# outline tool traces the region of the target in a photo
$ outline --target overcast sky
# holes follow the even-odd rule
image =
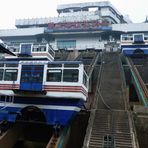
[[[57,16],[56,9],[58,4],[74,3],[87,2],[94,2],[105,1],[103,0],[0,0],[1,4],[0,13],[0,29],[8,29],[15,28],[15,19],[31,18],[48,17],[53,16]],[[124,15],[128,14],[131,20],[136,23],[141,22],[143,22],[148,14],[148,0],[110,0],[110,1],[119,12]]]

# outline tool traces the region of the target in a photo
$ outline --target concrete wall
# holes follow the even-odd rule
[[[132,32],[144,32],[142,31],[148,32],[148,23],[131,23],[129,24],[112,24],[112,30],[115,31]]]

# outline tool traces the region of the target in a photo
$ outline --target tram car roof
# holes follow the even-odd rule
[[[75,64],[83,64],[83,62],[81,61],[52,61],[42,60],[42,61],[38,59],[38,61],[33,59],[31,60],[17,59],[19,60],[14,59],[16,60],[12,59],[7,60],[9,59],[1,59],[0,62],[1,63],[9,64],[14,63],[12,64],[17,64],[21,61],[25,63],[26,62],[27,64],[27,62],[31,64],[31,61],[33,65],[34,62],[38,62],[38,64],[46,64],[44,63],[53,65],[60,64],[70,64],[68,65]]]

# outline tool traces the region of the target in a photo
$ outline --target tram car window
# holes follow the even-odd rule
[[[4,79],[6,81],[16,81],[17,80],[17,76],[18,70],[16,69],[7,69],[5,70]]]
[[[78,82],[78,78],[79,72],[77,69],[64,69],[63,76],[63,81],[66,82]]]
[[[2,69],[0,69],[0,80],[3,80],[3,76],[4,70]]]
[[[50,68],[55,67],[62,67],[62,64],[48,64],[49,69]]]
[[[21,44],[21,54],[31,54],[31,50],[32,44]]]
[[[64,64],[64,67],[79,67],[79,65],[77,64]]]
[[[135,34],[134,37],[134,42],[137,43],[143,42],[143,34]]]
[[[145,34],[144,36],[144,40],[146,40],[147,42],[148,38],[148,34]]]
[[[86,73],[83,73],[83,83],[87,88],[87,78]]]
[[[50,82],[61,82],[62,72],[62,70],[58,69],[60,70],[57,69],[55,70],[48,70],[47,73],[47,81]]]
[[[18,67],[18,64],[6,64],[6,67]]]
[[[0,64],[0,67],[4,67],[4,64]]]
[[[30,80],[31,72],[29,71],[23,71],[21,75],[21,82],[29,82]]]

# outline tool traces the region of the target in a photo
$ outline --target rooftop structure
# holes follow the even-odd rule
[[[48,23],[57,23],[72,22],[87,21],[102,20],[106,20],[110,22],[111,24],[122,23],[128,23],[132,22],[128,19],[130,18],[124,17],[109,1],[106,1],[102,2],[94,2],[82,3],[72,4],[60,5],[57,7],[57,11],[59,14],[59,16],[57,17],[42,18],[24,19],[17,19],[15,23],[16,27],[19,28],[34,27],[32,26],[41,27],[47,27],[48,25]]]

